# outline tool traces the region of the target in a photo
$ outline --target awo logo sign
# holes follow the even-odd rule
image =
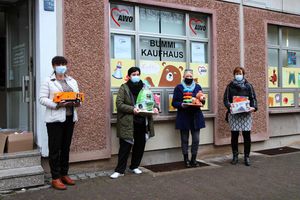
[[[204,66],[198,66],[198,71],[201,76],[205,76],[207,73],[207,68]]]
[[[202,31],[206,31],[206,26],[203,21],[195,18],[191,18],[189,22],[189,26],[192,32],[196,35],[197,35],[197,32]]]
[[[128,23],[132,23],[133,21],[133,16],[130,16],[130,12],[126,9],[123,9],[113,8],[111,10],[111,17],[115,24],[119,27],[121,26],[120,24],[125,22]]]

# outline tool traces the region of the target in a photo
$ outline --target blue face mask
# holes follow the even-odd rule
[[[235,75],[235,79],[238,81],[242,81],[243,79],[243,75]]]
[[[55,68],[55,72],[58,74],[65,74],[67,70],[67,67],[65,66],[56,66]]]
[[[131,80],[133,83],[138,83],[140,80],[140,76],[133,76],[132,75]]]

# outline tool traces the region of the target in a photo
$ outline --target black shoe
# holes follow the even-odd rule
[[[191,167],[190,162],[188,158],[188,154],[184,154],[183,157],[184,155],[184,163],[186,168],[190,168]]]
[[[236,165],[238,162],[238,154],[240,154],[236,151],[233,152],[233,157],[231,163],[232,165]]]
[[[191,167],[190,162],[191,161],[184,161],[185,166],[186,168],[190,168]]]
[[[200,165],[198,161],[196,159],[196,155],[192,155],[191,162],[190,163],[191,167],[199,167]]]
[[[231,162],[232,165],[236,165],[238,162],[238,154],[234,155],[233,154],[233,158]]]
[[[246,166],[250,166],[250,158],[249,157],[245,157],[244,160],[245,167]]]

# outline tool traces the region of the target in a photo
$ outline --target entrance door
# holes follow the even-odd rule
[[[32,131],[33,127],[33,118],[32,77],[32,24],[32,5],[31,0],[6,0],[2,1],[0,0],[0,24],[1,36],[0,55],[1,53],[0,62],[0,75],[1,79],[0,84],[0,106],[1,104],[0,128],[5,129],[13,129],[27,131]]]

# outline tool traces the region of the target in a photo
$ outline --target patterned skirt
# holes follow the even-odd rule
[[[229,114],[228,118],[229,126],[230,124],[231,131],[251,131],[252,125],[252,118],[251,113],[240,113],[236,114]]]

